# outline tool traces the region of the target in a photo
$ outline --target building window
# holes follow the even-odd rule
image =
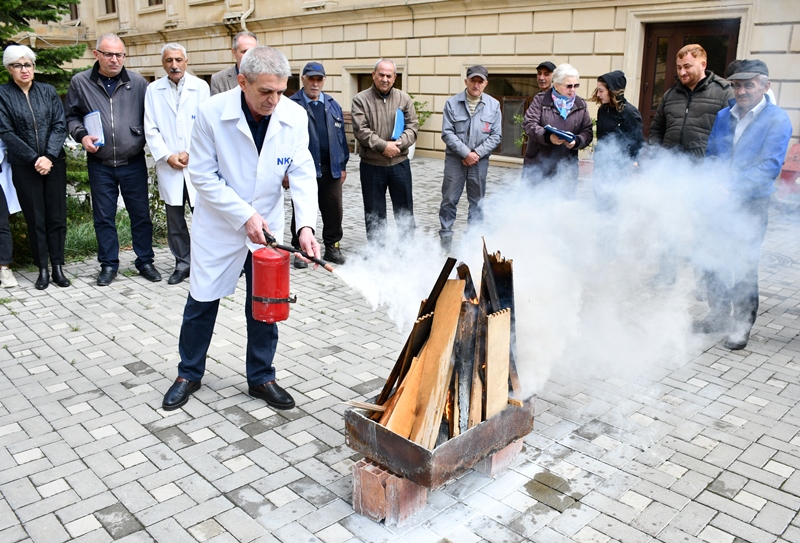
[[[104,0],[105,4],[105,10],[106,14],[113,14],[117,12],[116,4],[116,0]]]
[[[163,0],[148,0],[148,6],[153,7],[151,6],[156,6],[163,5]]]
[[[502,130],[503,136],[501,144],[494,150],[493,154],[511,157],[523,157],[526,149],[526,144],[519,145],[523,132],[522,123],[514,120],[521,120],[528,108],[533,98],[539,91],[536,74],[497,74],[491,73],[485,92],[500,102],[502,114]]]
[[[70,21],[74,21],[79,19],[79,14],[78,5],[76,4],[71,4],[69,5],[70,13]]]

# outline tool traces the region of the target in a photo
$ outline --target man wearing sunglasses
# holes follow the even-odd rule
[[[151,282],[161,281],[161,275],[153,266],[152,229],[149,208],[148,177],[145,159],[144,106],[147,83],[142,76],[124,69],[125,47],[121,39],[113,33],[98,37],[94,54],[96,61],[92,69],[79,73],[72,78],[66,98],[65,114],[69,133],[86,149],[95,229],[98,246],[98,258],[101,268],[97,280],[98,286],[108,286],[116,276],[119,266],[119,243],[115,220],[118,198],[121,193],[130,218],[133,249],[137,256],[135,263],[140,275]],[[92,125],[86,126],[86,114],[98,111],[102,127],[102,134],[92,131]]]

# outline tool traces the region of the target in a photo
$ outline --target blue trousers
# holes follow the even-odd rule
[[[219,299],[206,302],[197,301],[189,294],[185,307],[179,341],[179,352],[181,360],[178,366],[178,376],[193,382],[200,381],[204,375],[207,352],[211,341],[219,304]],[[246,281],[246,291],[245,310],[247,335],[246,358],[246,369],[248,385],[253,388],[275,379],[275,371],[272,364],[278,343],[278,328],[276,324],[270,324],[255,320],[252,314],[252,256],[249,252],[244,266]]]
[[[413,214],[412,179],[409,159],[392,166],[376,166],[360,162],[360,177],[364,207],[367,238],[371,241],[382,237],[381,231],[386,225],[386,193],[388,189],[393,208],[395,220],[408,219],[412,233],[415,226]]]
[[[130,217],[133,249],[137,256],[135,263],[136,268],[140,270],[147,264],[152,264],[154,257],[152,246],[152,237],[153,229],[149,208],[148,177],[145,159],[143,154],[140,158],[134,159],[127,165],[112,167],[93,160],[88,160],[88,169],[92,200],[94,225],[98,246],[98,260],[102,266],[107,266],[117,270],[119,266],[119,242],[115,220],[119,195],[122,194],[125,207]]]

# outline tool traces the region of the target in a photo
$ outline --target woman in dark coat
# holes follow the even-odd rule
[[[48,267],[48,258],[52,266],[52,281],[62,288],[71,285],[62,270],[66,232],[66,164],[63,146],[67,133],[63,107],[55,89],[51,85],[34,82],[35,53],[27,46],[13,45],[4,50],[3,63],[13,80],[0,87],[0,137],[7,146],[13,181],[28,228],[28,235],[34,264],[39,268],[39,276],[35,283],[37,289],[42,290],[48,287],[50,278]]]
[[[597,205],[600,210],[609,211],[614,208],[614,191],[618,189],[620,184],[626,180],[634,167],[638,166],[637,158],[643,143],[642,119],[639,110],[623,97],[627,79],[622,71],[617,70],[600,76],[597,80],[597,86],[592,96],[591,100],[599,105],[596,125],[597,141],[594,155],[593,184]]]
[[[577,95],[579,72],[569,64],[560,64],[553,73],[552,88],[535,96],[524,117],[523,128],[528,138],[527,150],[524,158],[523,177],[531,187],[549,181],[557,180],[560,188],[565,195],[574,197],[577,188],[578,170],[578,151],[590,145],[593,139],[592,124],[585,101]],[[545,130],[548,125],[557,129],[572,133],[576,139],[568,141]]]

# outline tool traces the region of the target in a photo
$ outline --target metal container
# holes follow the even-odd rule
[[[433,450],[429,450],[391,431],[366,416],[364,409],[350,408],[345,411],[345,438],[348,446],[396,474],[404,477],[421,486],[434,490],[464,473],[478,462],[501,450],[513,442],[528,435],[533,429],[534,417],[533,399],[527,399],[521,407],[509,404],[507,408],[456,437],[450,439]]]

